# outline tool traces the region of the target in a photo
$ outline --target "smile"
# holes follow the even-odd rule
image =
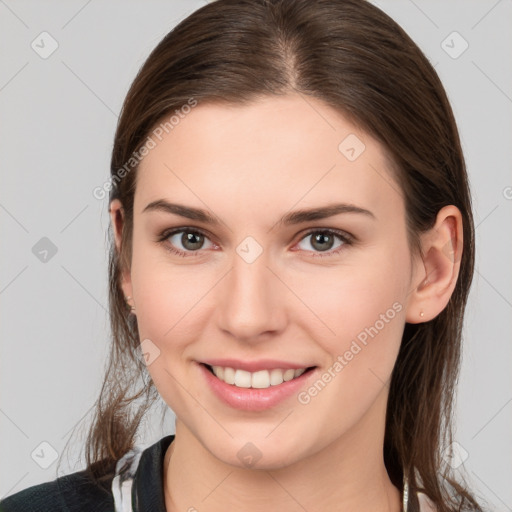
[[[207,387],[215,396],[230,407],[242,410],[257,412],[269,409],[294,396],[313,379],[318,372],[318,367],[314,366],[299,368],[280,368],[278,367],[292,364],[276,361],[272,362],[268,361],[246,362],[231,360],[224,360],[222,367],[220,364],[196,363]],[[237,366],[245,366],[246,369],[232,367]],[[215,363],[222,363],[218,359]],[[251,366],[253,371],[248,371]]]

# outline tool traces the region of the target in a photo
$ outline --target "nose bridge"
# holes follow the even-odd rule
[[[275,330],[277,326],[277,318],[279,314],[278,299],[280,292],[278,288],[280,284],[278,280],[270,269],[269,253],[252,237],[248,237],[237,246],[236,251],[233,255],[231,270],[224,280],[224,287],[220,309],[221,327],[239,338],[250,338],[269,330]]]

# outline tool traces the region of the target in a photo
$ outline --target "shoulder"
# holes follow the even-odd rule
[[[93,510],[97,512],[111,512],[114,508],[114,502],[110,488],[112,477],[106,477],[99,485],[89,478],[84,470],[63,476],[52,481],[32,486],[9,496],[0,501],[0,512],[75,512]]]

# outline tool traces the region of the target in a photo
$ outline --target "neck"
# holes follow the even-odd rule
[[[207,510],[211,512],[223,512],[227,509],[238,509],[250,512],[267,512],[274,509],[283,512],[295,512],[300,509],[327,512],[346,512],[356,510],[360,512],[399,512],[401,508],[400,491],[391,483],[385,467],[383,457],[384,423],[387,399],[387,393],[383,392],[359,422],[332,443],[321,450],[288,466],[270,470],[240,468],[223,462],[214,456],[202,445],[188,428],[177,419],[176,426],[176,436],[166,453],[164,463],[164,487],[166,508],[167,512],[190,510]]]

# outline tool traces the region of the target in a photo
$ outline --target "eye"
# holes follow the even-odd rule
[[[204,239],[208,240],[205,234],[196,229],[188,228],[182,228],[170,231],[166,231],[160,235],[158,241],[163,243],[168,242],[164,247],[172,253],[183,257],[199,255],[199,250],[204,248]],[[180,243],[184,250],[180,249]]]
[[[302,241],[311,238],[309,243],[315,250],[313,252],[320,251],[312,256],[314,257],[327,257],[339,254],[347,245],[351,245],[353,241],[352,237],[347,233],[330,229],[316,229],[308,232],[305,237],[300,240]],[[336,237],[341,242],[332,250]],[[310,250],[304,249],[308,252],[312,252]]]

